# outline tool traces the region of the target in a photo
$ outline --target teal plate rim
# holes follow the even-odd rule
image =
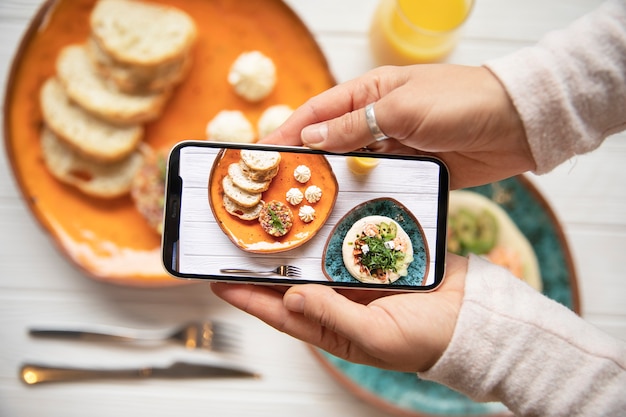
[[[442,385],[429,381],[420,380],[416,374],[385,370],[364,365],[351,363],[311,346],[313,355],[337,382],[358,398],[392,415],[412,417],[439,416],[509,416],[510,412],[501,403],[478,403]],[[516,225],[530,242],[537,256],[542,278],[543,294],[580,314],[581,309],[575,268],[569,248],[558,219],[548,203],[537,189],[527,177],[521,175],[494,183],[465,189],[487,197],[503,208]]]

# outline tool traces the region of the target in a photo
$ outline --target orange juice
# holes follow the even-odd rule
[[[377,158],[367,157],[362,157],[350,156],[345,159],[349,168],[354,174],[361,175],[367,174],[379,164],[379,160]]]
[[[458,34],[458,29],[466,19],[472,7],[473,0],[381,0],[373,19],[370,31],[370,44],[373,55],[378,64],[405,65],[440,61],[448,55],[456,45]]]

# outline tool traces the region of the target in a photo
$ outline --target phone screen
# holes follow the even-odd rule
[[[171,150],[168,162],[163,243],[163,261],[168,273],[180,278],[275,284],[322,283],[335,286],[399,290],[433,290],[444,277],[448,194],[448,173],[444,164],[436,158],[366,153],[333,154],[301,148],[188,141],[180,143]]]

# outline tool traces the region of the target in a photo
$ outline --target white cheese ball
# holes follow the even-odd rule
[[[297,188],[292,188],[287,191],[286,196],[286,200],[292,205],[297,205],[301,203],[304,197],[302,192]]]
[[[305,165],[300,165],[295,168],[294,173],[294,178],[299,182],[303,184],[307,182],[308,182],[311,177],[311,172],[310,168]]]
[[[317,186],[313,185],[308,187],[305,191],[304,195],[306,200],[310,203],[315,203],[319,201],[321,199],[322,195],[322,189]]]
[[[255,138],[255,133],[252,125],[241,111],[235,110],[222,110],[207,124],[206,131],[208,141],[231,142],[252,143]]]
[[[256,102],[261,100],[268,96],[273,90],[276,82],[276,69],[272,60],[258,51],[243,52],[234,62],[231,67],[228,76],[228,81],[238,95],[251,102]]]
[[[308,223],[314,220],[315,218],[316,212],[314,208],[310,206],[306,205],[303,205],[299,210],[299,217],[303,222]]]
[[[264,111],[259,120],[257,126],[260,138],[262,138],[275,130],[286,121],[289,116],[293,113],[293,109],[286,105],[275,105],[269,107]]]

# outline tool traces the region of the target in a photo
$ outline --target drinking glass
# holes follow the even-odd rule
[[[459,30],[469,15],[473,6],[474,0],[381,0],[373,17],[370,32],[370,45],[373,56],[377,64],[404,65],[442,61],[454,48],[458,40]]]

